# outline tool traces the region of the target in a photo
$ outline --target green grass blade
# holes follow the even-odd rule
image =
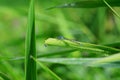
[[[117,54],[115,54],[107,57],[101,58],[39,58],[38,60],[42,62],[55,63],[63,64],[68,65],[77,65],[86,66],[97,67],[101,66],[102,67],[120,67],[120,64],[115,62],[120,61],[120,53]]]
[[[103,65],[107,63],[119,62],[117,63],[119,66],[120,57],[120,53],[118,53],[113,55],[100,59],[101,60],[97,60],[91,63],[91,66],[95,66],[93,65],[98,66],[99,66],[99,64]]]
[[[111,6],[108,2],[105,1],[107,0],[103,0],[105,4],[109,7],[118,18],[120,18],[120,16]]]
[[[7,75],[1,72],[0,73],[0,77],[4,78],[2,79],[5,80],[11,80]]]
[[[35,17],[34,4],[34,0],[31,0],[30,8],[29,9],[28,22],[28,26],[26,40],[26,50],[25,48],[26,52],[25,67],[25,80],[36,80],[36,62],[29,56],[32,56],[36,58],[36,48],[35,33]]]
[[[113,47],[120,48],[120,42],[113,42],[109,44],[105,44],[103,45]]]
[[[58,39],[50,38],[46,40],[45,43],[45,44],[55,46],[69,47],[71,47],[76,48],[80,50],[86,51],[86,50],[94,52],[107,53],[111,54],[120,52],[120,49],[118,49],[110,47],[98,45],[87,43],[75,41],[73,41],[65,39],[60,40]]]
[[[46,66],[42,63],[38,61],[38,60],[33,57],[32,57],[34,61],[35,61],[47,72],[55,79],[53,80],[63,80],[58,76]]]
[[[63,4],[53,7],[47,9],[58,8],[91,8],[102,7],[106,7],[106,5],[103,0],[80,0],[82,1],[76,0],[78,1],[67,1],[65,2],[67,3]],[[120,0],[106,0],[109,5],[114,6],[120,6],[120,3],[119,5],[120,1]]]
[[[65,64],[70,65],[85,65],[83,64],[93,61],[101,59],[99,58],[38,58],[38,60],[42,62],[55,63]]]

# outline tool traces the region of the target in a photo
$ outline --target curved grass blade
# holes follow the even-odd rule
[[[118,49],[110,47],[99,45],[92,44],[88,43],[81,42],[68,40],[66,39],[59,40],[59,39],[50,38],[46,40],[45,43],[45,44],[55,46],[69,47],[72,47],[82,51],[86,51],[87,49],[87,51],[96,52],[105,53],[112,54],[120,52],[120,49]]]
[[[36,62],[29,56],[32,56],[36,58],[36,48],[35,33],[35,17],[34,4],[34,0],[31,0],[30,8],[29,8],[28,23],[27,33],[26,40],[26,50],[25,48],[26,52],[25,67],[25,80],[36,80],[36,74],[37,76],[36,71]]]
[[[69,2],[68,0],[66,4],[62,4],[57,6],[48,8],[48,9],[59,8],[90,8],[103,7],[107,7],[103,0],[82,0],[80,1],[76,0],[78,1],[74,1],[70,2],[72,1]],[[114,6],[120,6],[120,3],[119,5],[120,1],[120,0],[106,0],[109,5]]]
[[[100,59],[102,60],[97,60],[91,63],[91,65],[96,65],[96,66],[100,64],[108,63],[113,62],[120,61],[120,53],[118,53],[113,55]]]
[[[120,61],[120,53],[116,54],[114,54],[114,55],[102,58],[38,58],[38,60],[42,62],[55,63],[63,64],[68,65],[79,65],[84,66],[99,67],[120,67],[120,65],[118,61]]]
[[[35,61],[47,72],[55,79],[53,80],[63,80],[58,76],[46,66],[42,63],[37,60],[37,59],[32,56],[30,57],[33,58],[34,62]]]

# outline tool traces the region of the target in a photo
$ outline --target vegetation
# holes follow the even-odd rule
[[[120,71],[119,73],[120,67],[120,7],[120,0],[66,0],[62,1],[52,0],[51,1],[45,0],[18,0],[20,1],[12,0],[0,0],[0,32],[1,36],[0,43],[0,80],[120,80]]]

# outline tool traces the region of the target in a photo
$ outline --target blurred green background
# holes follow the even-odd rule
[[[107,45],[112,45],[113,47],[120,48],[119,46],[113,45],[111,44],[114,43],[119,43],[120,39],[120,19],[116,16],[113,13],[110,9],[106,7],[96,8],[56,8],[49,10],[46,9],[60,4],[66,3],[68,1],[74,1],[72,0],[61,1],[55,0],[36,0],[35,13],[35,21],[36,19],[35,26],[36,24],[37,55],[40,57],[72,57],[76,58],[81,57],[100,57],[105,55],[98,56],[96,55],[91,55],[86,52],[85,53],[87,54],[82,54],[78,51],[68,51],[72,49],[56,47],[45,47],[44,45],[44,41],[48,38],[52,37],[53,38],[57,38],[61,36],[71,40],[75,40],[83,42],[87,42],[96,44]],[[17,60],[6,60],[9,58],[19,58],[24,57],[25,53],[25,40],[27,25],[29,2],[29,0],[0,0],[0,72],[4,73],[9,76],[12,80],[24,80],[25,75],[24,72],[24,61],[23,59]],[[50,64],[46,63],[46,64],[51,70],[57,74],[64,80],[120,80],[120,68],[94,68],[86,67],[75,65],[68,65],[54,64]],[[42,70],[40,66],[38,66],[38,77],[37,75],[38,80],[52,80],[51,76],[43,70]],[[46,56],[43,55],[47,54],[51,54],[54,53],[59,53],[58,55]],[[113,8],[120,14],[120,8],[118,7]]]

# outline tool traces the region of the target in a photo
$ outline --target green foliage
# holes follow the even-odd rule
[[[34,0],[31,0],[30,8],[29,11],[28,22],[28,26],[26,40],[26,49],[25,47],[26,52],[25,65],[25,78],[26,76],[25,80],[36,80],[36,62],[30,57],[32,56],[36,58],[36,48],[35,33],[35,17],[34,4]]]
[[[50,0],[52,1],[44,0],[33,0],[29,1],[21,0],[18,1],[14,0],[0,0],[0,32],[1,36],[0,43],[0,80],[58,80],[120,80],[119,73],[120,67],[120,27],[120,20],[119,16],[120,12],[119,8],[120,4],[120,0],[60,0]],[[66,37],[64,38],[58,36],[60,36]],[[24,68],[24,63],[25,65],[25,71]],[[27,31],[27,35],[25,35]]]

